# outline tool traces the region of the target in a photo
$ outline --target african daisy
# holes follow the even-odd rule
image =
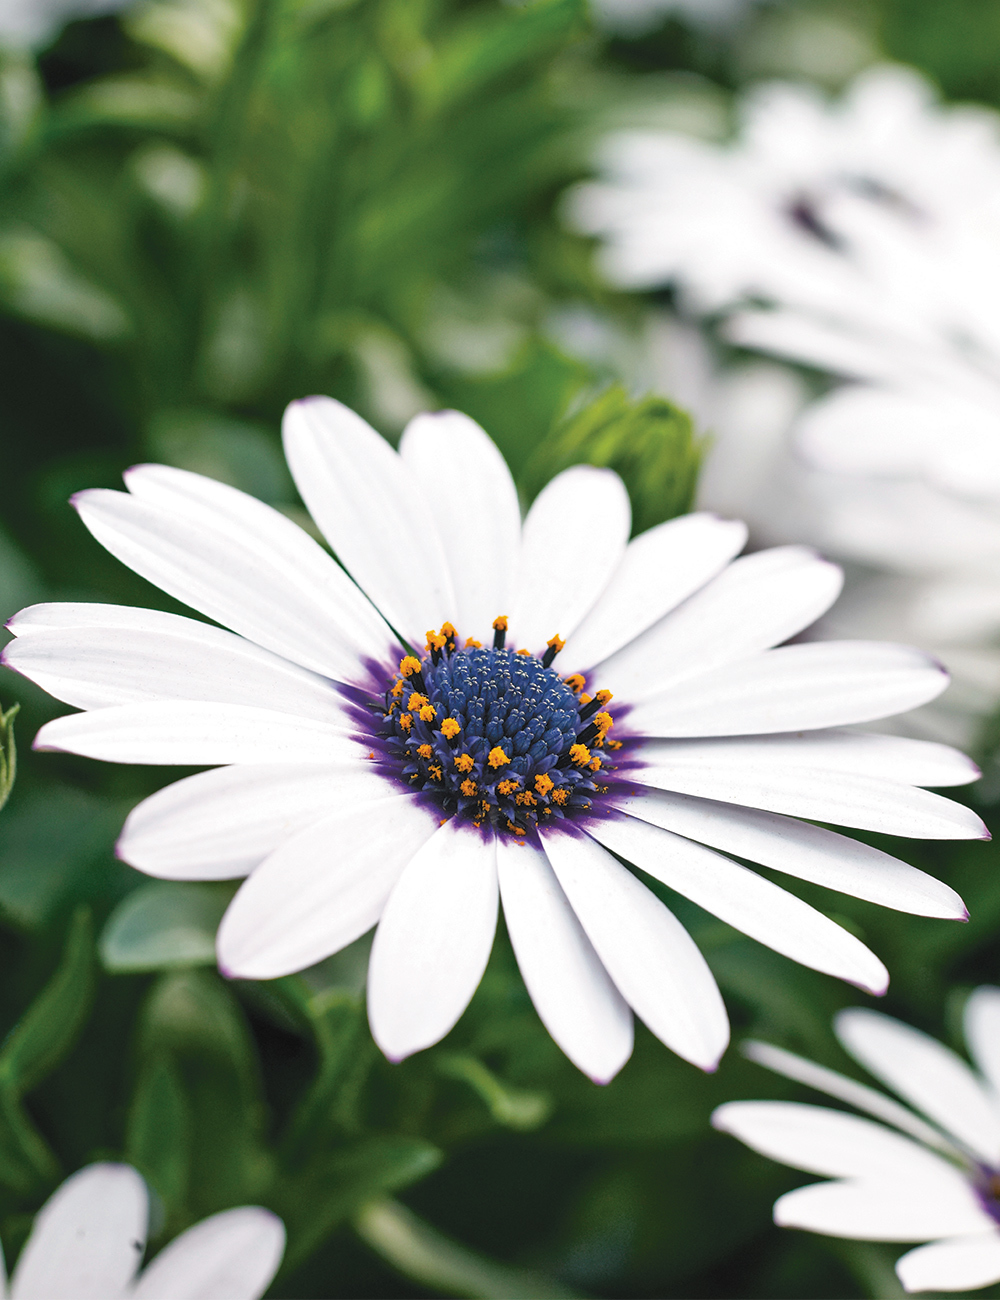
[[[67,1179],[41,1208],[18,1260],[7,1294],[14,1300],[166,1300],[259,1300],[276,1272],[284,1253],[285,1235],[281,1221],[269,1211],[256,1207],[242,1207],[221,1212],[191,1227],[164,1248],[136,1278],[146,1244],[150,1201],[144,1181],[129,1165],[104,1163],[88,1166]]]
[[[218,931],[220,969],[239,978],[267,979],[306,968],[377,926],[368,973],[368,1012],[375,1041],[394,1060],[435,1043],[453,1027],[477,987],[490,953],[501,899],[512,946],[539,1016],[563,1051],[595,1080],[612,1078],[632,1051],[632,1010],[677,1054],[712,1069],[729,1038],[725,1008],[704,957],[668,908],[619,857],[788,957],[880,993],[886,968],[856,937],[727,853],[900,910],[944,918],[965,915],[950,888],[886,854],[809,823],[822,820],[908,837],[973,838],[987,834],[974,812],[918,787],[964,784],[978,775],[968,759],[942,746],[845,729],[922,703],[945,689],[946,673],[924,654],[902,645],[855,642],[781,645],[827,609],[840,590],[840,570],[803,548],[783,547],[737,559],[746,529],[703,513],[673,519],[630,541],[629,497],[615,473],[577,465],[550,482],[521,521],[516,490],[498,449],[475,423],[454,411],[415,418],[396,452],[354,412],[326,397],[292,404],[283,426],[288,461],[302,496],[343,567],[285,516],[230,487],[182,470],[146,465],[127,472],[128,492],[88,490],[74,499],[83,522],[112,555],[224,628],[166,613],[101,605],[44,604],[15,616],[3,661],[82,712],[46,724],[35,745],[115,762],[221,765],[163,789],[132,812],[118,846],[124,861],[161,878],[204,880],[246,876]]]
[[[851,1008],[837,1016],[834,1030],[846,1051],[915,1109],[911,1110],[877,1090],[763,1042],[746,1044],[747,1055],[765,1066],[875,1116],[881,1124],[839,1110],[788,1102],[727,1102],[713,1113],[713,1124],[759,1152],[788,1165],[837,1180],[809,1185],[781,1196],[774,1206],[775,1223],[840,1237],[905,1242],[931,1242],[905,1254],[897,1261],[896,1270],[907,1291],[966,1291],[1000,1281],[1000,989],[982,986],[971,995],[965,1007],[965,1036],[978,1074],[950,1049],[904,1023],[872,1011]]]

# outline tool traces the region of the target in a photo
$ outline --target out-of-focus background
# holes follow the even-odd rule
[[[226,480],[306,522],[279,450],[280,413],[291,398],[326,392],[354,406],[392,440],[416,412],[452,405],[477,418],[499,443],[527,500],[566,463],[611,463],[626,478],[640,529],[698,504],[750,520],[753,546],[805,540],[845,563],[848,589],[822,631],[918,642],[942,655],[956,682],[942,703],[905,723],[912,732],[969,747],[986,773],[969,798],[997,825],[1000,670],[1000,172],[1000,7],[983,0],[784,0],[137,0],[0,0],[0,621],[39,599],[175,606],[97,547],[66,502],[79,488],[117,485],[129,464],[155,459]],[[639,1028],[635,1056],[611,1086],[595,1088],[561,1056],[535,1018],[502,935],[474,1004],[444,1045],[391,1068],[373,1051],[362,1021],[363,945],[296,980],[230,986],[215,974],[211,938],[232,889],[150,882],[114,859],[113,842],[131,805],[180,773],[29,753],[34,730],[64,708],[2,669],[0,706],[18,703],[19,777],[0,819],[0,1031],[21,1027],[0,1053],[0,1238],[11,1253],[58,1176],[94,1158],[127,1156],[149,1179],[169,1232],[226,1205],[262,1201],[287,1219],[291,1254],[271,1293],[284,1296],[896,1297],[892,1249],[778,1231],[769,1220],[774,1197],[803,1180],[709,1130],[711,1108],[730,1097],[798,1095],[730,1050],[718,1074],[705,1078]],[[798,884],[800,894],[866,939],[893,972],[884,1008],[957,1043],[956,1007],[969,986],[1000,981],[1000,865],[991,847],[906,844],[905,856],[957,887],[973,913],[967,926],[903,916]],[[752,1033],[851,1072],[828,1032],[831,1013],[863,995],[783,959],[672,897],[716,973],[739,1037]],[[358,1207],[391,1193],[420,1220],[361,1218]]]

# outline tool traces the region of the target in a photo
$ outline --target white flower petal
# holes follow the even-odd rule
[[[354,764],[254,765],[221,767],[177,781],[141,802],[128,816],[117,845],[117,855],[135,868],[162,879],[211,880],[245,876],[282,843],[312,823],[398,789],[363,762]]]
[[[885,993],[889,977],[885,966],[860,940],[811,906],[751,870],[707,848],[642,820],[627,818],[598,820],[587,829],[598,841],[731,926],[797,962],[855,984],[875,994]]]
[[[381,618],[337,564],[303,530],[275,510],[233,488],[195,474],[160,466],[146,466],[130,471],[126,478],[130,494],[97,489],[79,493],[73,500],[85,525],[102,545],[125,564],[175,598],[260,645],[317,672],[350,681],[357,680],[360,657],[384,658],[395,640]]]
[[[739,1101],[722,1104],[712,1113],[712,1127],[731,1134],[756,1151],[776,1161],[811,1173],[840,1177],[906,1180],[910,1178],[932,1180],[940,1176],[948,1183],[957,1173],[953,1166],[909,1138],[862,1117],[829,1108],[784,1101]]]
[[[663,791],[649,791],[617,802],[622,811],[675,833],[822,886],[885,906],[917,915],[966,920],[968,915],[961,897],[945,883],[873,847],[818,826],[760,810]]]
[[[916,648],[876,642],[811,642],[768,650],[740,662],[709,669],[638,704],[629,718],[629,725],[641,734],[656,736],[726,736],[818,729],[868,721],[906,711],[937,697],[948,685],[948,675],[941,665]]]
[[[617,694],[639,702],[676,681],[776,646],[810,625],[828,609],[840,592],[843,580],[841,570],[805,547],[787,545],[737,559],[705,587],[631,643],[600,665],[599,674]]]
[[[631,512],[627,493],[619,477],[613,471],[579,465],[566,470],[554,478],[537,497],[525,519],[509,623],[511,644],[538,653],[555,634],[568,639],[600,597],[624,556],[629,535]],[[587,547],[585,560],[582,539],[586,536],[597,541]]]
[[[855,1080],[773,1045],[754,1040],[746,1040],[741,1046],[742,1053],[749,1059],[783,1076],[823,1092],[875,1116],[928,1146],[954,1156],[960,1156],[960,1152],[941,1133],[912,1112],[884,1094]]]
[[[12,1277],[11,1294],[14,1300],[114,1300],[123,1296],[142,1258],[147,1233],[148,1195],[142,1178],[128,1165],[100,1163],[86,1167],[67,1179],[40,1210]]]
[[[651,761],[631,775],[633,780],[647,786],[794,816],[911,838],[952,839],[990,838],[983,821],[971,809],[930,792],[867,776],[797,767],[742,770],[738,768],[717,770]]]
[[[161,613],[157,630],[91,626],[23,633],[3,650],[2,663],[29,678],[53,696],[77,708],[92,709],[156,700],[197,700],[266,707],[276,711],[346,725],[343,700],[329,681],[232,633],[189,619]]]
[[[543,834],[543,846],[559,881],[590,940],[624,998],[657,1037],[680,1056],[705,1070],[714,1070],[728,1043],[729,1032],[725,1006],[706,961],[682,925],[652,892],[589,836],[570,834],[560,830]]]
[[[968,1291],[987,1286],[1000,1280],[1000,1231],[995,1230],[981,1234],[931,1242],[907,1252],[896,1262],[896,1272],[907,1292],[933,1291]]]
[[[220,970],[240,978],[269,979],[306,968],[345,946],[374,926],[404,867],[435,832],[438,820],[412,797],[404,794],[362,802],[312,824],[281,844],[244,882],[223,918],[216,940]]]
[[[631,541],[603,594],[568,641],[558,660],[562,674],[587,670],[621,649],[718,574],[746,543],[746,524],[723,520],[709,513],[701,512],[675,518],[652,528]]]
[[[1000,1164],[1000,1114],[970,1067],[946,1046],[922,1032],[885,1015],[856,1007],[840,1012],[835,1021],[835,1031],[844,1048],[868,1070],[964,1144],[971,1152],[994,1167]]]
[[[992,1222],[980,1206],[971,1187],[957,1170],[948,1179],[944,1173],[931,1179],[908,1176],[901,1179],[843,1181],[815,1184],[784,1194],[774,1205],[774,1220],[779,1226],[799,1228],[827,1235],[865,1240],[910,1241],[965,1234],[980,1234],[988,1230]]]
[[[476,422],[455,410],[416,416],[405,429],[399,446],[403,464],[418,479],[433,510],[430,520],[441,536],[451,573],[455,602],[451,618],[463,638],[470,635],[487,643],[492,636],[492,620],[509,611],[520,540],[521,518],[516,488],[500,450]]]
[[[285,1232],[281,1220],[267,1210],[256,1207],[239,1207],[212,1216],[188,1229],[161,1251],[143,1273],[132,1293],[131,1300],[258,1300],[265,1292],[281,1261],[285,1244]]]
[[[422,646],[424,630],[454,618],[455,601],[446,554],[434,522],[437,514],[447,503],[427,497],[423,487],[387,442],[358,415],[332,398],[314,397],[292,403],[284,413],[283,432],[286,456],[297,487],[310,512],[342,563],[390,622],[405,637]]]
[[[181,701],[161,701],[126,705],[60,717],[42,727],[35,740],[35,749],[68,752],[105,761],[162,765],[209,765],[235,763],[328,763],[362,761],[366,750],[343,729],[324,722],[244,705]]]
[[[964,1032],[971,1056],[991,1087],[995,1096],[1000,1099],[1000,988],[980,985],[969,997],[964,1008]]]
[[[439,1041],[451,1030],[469,1003],[484,973],[492,947],[498,915],[498,889],[494,832],[459,824],[454,818],[444,823],[407,865],[386,904],[373,943],[368,972],[368,1014],[373,1037],[389,1060],[400,1060]]]
[[[944,787],[970,783],[981,775],[979,768],[959,751],[939,743],[898,736],[831,728],[816,731],[743,736],[653,741],[643,746],[643,754],[654,754],[658,762],[676,762],[713,769],[766,766],[796,766],[852,773],[915,786]]]
[[[605,1084],[616,1075],[631,1055],[633,1043],[632,1015],[582,928],[544,853],[532,844],[497,839],[497,857],[500,891],[507,928],[525,984],[544,1026],[573,1063],[596,1082]]]

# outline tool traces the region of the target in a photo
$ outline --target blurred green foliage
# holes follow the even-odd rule
[[[802,31],[854,30],[856,48],[917,61],[953,94],[1000,100],[1000,28],[986,0],[946,10],[928,0],[877,0],[863,7],[806,0],[748,6],[732,27],[700,25],[675,12],[641,36],[600,37],[574,0],[141,0],[120,16],[74,24],[37,59],[7,50],[0,66],[0,619],[39,599],[91,599],[176,608],[93,544],[65,503],[77,488],[118,485],[121,470],[140,457],[161,460],[231,482],[303,520],[276,438],[286,401],[326,391],[358,408],[391,438],[417,410],[451,404],[477,417],[499,442],[528,501],[558,469],[582,461],[615,467],[630,487],[636,531],[688,508],[702,446],[686,415],[667,401],[597,387],[602,377],[552,343],[547,324],[554,307],[583,300],[635,314],[635,304],[598,286],[584,244],[559,230],[559,193],[585,170],[588,144],[605,123],[682,86],[687,102],[727,107],[727,92],[764,71],[801,72]],[[802,1180],[709,1130],[710,1109],[728,1097],[801,1095],[731,1052],[712,1078],[679,1061],[640,1027],[632,1061],[611,1085],[597,1089],[566,1062],[536,1018],[503,932],[469,1011],[441,1046],[391,1067],[371,1044],[364,1013],[365,941],[302,975],[263,984],[225,983],[212,967],[212,934],[232,886],[148,881],[114,859],[114,840],[131,805],[182,772],[118,767],[28,752],[0,827],[0,1238],[12,1260],[39,1205],[62,1175],[94,1158],[129,1158],[158,1197],[157,1243],[226,1204],[271,1205],[289,1225],[289,1254],[272,1294],[298,1297],[559,1294],[653,1297],[892,1296],[892,1248],[826,1242],[771,1226],[773,1197]],[[971,907],[968,926],[901,916],[783,878],[781,883],[851,925],[888,963],[894,979],[885,1007],[940,1035],[963,988],[999,979],[1000,882],[993,848],[908,844],[903,856],[955,885]],[[661,888],[706,953],[731,1009],[735,1038],[751,1032],[853,1073],[829,1034],[830,1015],[859,995],[755,945]],[[0,803],[11,792],[14,710],[24,737],[63,707],[1,668],[2,697],[18,702],[0,719]]]

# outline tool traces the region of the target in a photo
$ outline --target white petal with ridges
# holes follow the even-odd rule
[[[601,843],[734,928],[799,963],[850,982],[878,995],[884,992],[889,979],[885,966],[860,940],[811,906],[749,869],[697,843],[640,820],[628,817],[597,821],[589,828],[592,835]]]
[[[637,791],[643,785],[763,810],[911,838],[946,839],[990,838],[982,820],[971,809],[930,792],[867,776],[795,767],[760,769],[709,769],[650,761],[630,775]]]
[[[10,1288],[14,1300],[114,1300],[123,1296],[141,1261],[147,1233],[148,1195],[143,1179],[128,1165],[101,1163],[84,1168],[66,1180],[41,1208],[15,1269]]]
[[[631,701],[642,701],[676,681],[755,654],[783,642],[810,625],[827,610],[839,594],[843,580],[841,570],[806,547],[792,546],[775,548],[738,559],[701,590],[619,652],[600,665],[599,674],[617,692]]]
[[[543,834],[542,844],[560,883],[600,959],[627,1002],[656,1036],[681,1057],[706,1070],[714,1070],[728,1043],[729,1029],[725,1008],[714,979],[700,951],[677,919],[651,891],[589,836],[556,831]]]
[[[386,441],[356,413],[330,397],[313,397],[291,403],[284,414],[283,433],[287,461],[304,502],[341,562],[399,633],[422,646],[425,630],[453,618],[455,602],[446,554],[433,520],[443,504],[427,496],[421,484]]]
[[[209,765],[235,763],[348,763],[363,759],[366,750],[342,728],[327,723],[244,705],[181,701],[162,701],[95,710],[56,719],[40,729],[33,748],[73,753],[105,761],[159,765]]]
[[[553,635],[568,639],[603,593],[623,557],[628,540],[631,515],[627,492],[619,477],[609,470],[577,465],[559,474],[539,494],[525,518],[509,623],[509,645],[539,653]],[[588,546],[584,539],[597,537],[600,544]]]
[[[613,983],[582,928],[543,851],[530,844],[498,838],[497,851],[499,882],[506,924],[522,976],[537,1011],[548,1032],[573,1063],[597,1083],[606,1083],[617,1074],[632,1053],[633,1031],[631,1011]]]
[[[653,791],[616,801],[626,813],[684,836],[807,881],[884,906],[918,915],[965,920],[968,914],[960,896],[945,883],[873,847],[827,829],[769,812],[663,791]]]
[[[779,1226],[799,1228],[827,1235],[863,1240],[916,1241],[968,1233],[977,1234],[988,1230],[992,1222],[982,1210],[970,1185],[958,1171],[943,1171],[932,1178],[908,1176],[902,1179],[836,1181],[802,1187],[779,1198],[774,1207],[774,1220]]]
[[[743,522],[723,520],[702,511],[673,519],[650,529],[630,542],[620,563],[603,594],[568,641],[558,661],[561,674],[587,670],[624,647],[715,576],[742,549],[748,532]]]
[[[1000,1114],[974,1072],[955,1052],[922,1032],[885,1015],[858,1008],[849,1008],[836,1016],[835,1031],[843,1046],[869,1071],[965,1145],[970,1151],[994,1167],[1000,1164]]]
[[[979,768],[961,752],[943,744],[897,736],[834,728],[815,731],[744,736],[650,741],[643,746],[643,755],[654,755],[657,762],[674,762],[715,770],[744,767],[793,766],[846,772],[905,784],[928,787],[942,787],[966,784],[981,776]]]
[[[936,697],[948,686],[948,675],[940,664],[915,648],[885,642],[809,642],[770,650],[741,661],[704,671],[638,704],[629,718],[629,725],[641,734],[652,736],[730,736],[828,728],[869,721],[909,710]]]
[[[395,640],[377,612],[319,544],[277,511],[235,489],[194,474],[159,466],[144,466],[126,475],[130,494],[98,489],[78,493],[73,501],[85,525],[105,548],[136,572],[182,602],[262,646],[317,672],[350,681],[356,681],[359,657],[384,657]]]
[[[128,816],[117,845],[117,856],[147,874],[167,879],[190,880],[227,879],[246,875],[282,843],[312,823],[366,801],[399,791],[363,761],[354,764],[264,765],[227,766],[189,777],[166,787],[140,803]]]
[[[315,822],[280,845],[244,882],[223,918],[217,937],[218,965],[227,973],[241,978],[268,979],[301,970],[336,952],[369,930],[379,919],[386,901],[406,865],[435,832],[438,820],[411,796],[404,794],[354,804],[350,809]]]
[[[281,1220],[267,1210],[257,1207],[239,1207],[212,1216],[188,1229],[162,1250],[145,1270],[129,1300],[258,1300],[265,1292],[281,1261],[285,1244],[285,1232]]]
[[[989,986],[980,986],[971,993],[964,1008],[964,1031],[970,1054],[992,1089],[996,1102],[1000,1107],[1000,988]]]
[[[836,1177],[885,1179],[934,1178],[940,1175],[950,1182],[955,1167],[909,1138],[862,1117],[824,1107],[781,1101],[741,1101],[724,1103],[712,1113],[712,1127],[731,1134],[762,1155],[805,1172]]]
[[[164,613],[157,631],[88,627],[24,633],[4,649],[2,663],[28,677],[48,693],[77,708],[94,709],[155,700],[198,700],[256,706],[345,726],[343,700],[328,680],[282,658],[231,632]]]
[[[433,511],[428,521],[441,536],[450,569],[455,601],[451,619],[462,637],[471,636],[486,642],[492,637],[492,621],[509,610],[520,539],[521,519],[516,488],[500,451],[477,423],[455,410],[416,416],[406,427],[399,446],[403,464],[420,482]]]
[[[978,1289],[1000,1281],[1000,1229],[989,1232],[933,1242],[908,1252],[896,1262],[896,1272],[907,1292],[933,1291],[954,1291],[961,1292]]]
[[[498,910],[498,890],[495,840],[491,829],[480,830],[452,819],[444,823],[407,865],[384,909],[373,943],[368,972],[368,1014],[374,1040],[389,1059],[397,1061],[437,1042],[449,1032],[468,1005],[484,973],[494,940]]]

